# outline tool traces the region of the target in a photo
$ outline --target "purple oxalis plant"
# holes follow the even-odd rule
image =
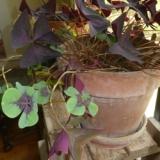
[[[157,23],[160,24],[160,17],[159,19],[160,12],[156,10],[156,6],[157,2],[156,0],[141,1],[137,0],[128,0],[128,3],[121,1],[114,1],[108,0],[108,4],[103,0],[92,0],[91,3],[97,6],[104,14],[101,14],[86,5],[84,0],[76,0],[76,4],[81,14],[88,22],[90,26],[90,32],[91,36],[95,36],[100,33],[102,33],[108,35],[112,34],[112,36],[116,37],[117,41],[111,46],[110,45],[108,50],[110,54],[118,54],[122,56],[131,61],[136,61],[134,62],[142,63],[142,62],[138,56],[139,53],[133,45],[132,43],[132,39],[131,34],[133,30],[132,24],[128,25],[127,29],[124,29],[125,20],[130,19],[126,16],[128,15],[128,11],[131,10],[135,11],[135,15],[137,16],[137,12],[138,13],[138,17],[141,17],[144,23],[148,26],[150,25],[153,29],[153,23]],[[123,13],[113,21],[111,23],[108,18],[111,13],[113,9],[121,9]],[[108,28],[110,27],[110,23],[113,33],[109,33]],[[109,14],[105,14],[106,11]],[[135,19],[136,22],[136,17]]]
[[[25,68],[48,61],[48,60],[55,59],[59,56],[60,56],[60,52],[55,48],[60,44],[60,40],[57,35],[53,33],[49,27],[48,22],[45,16],[41,15],[37,20],[33,27],[30,21],[31,20],[27,10],[24,10],[14,25],[12,32],[12,46],[16,49],[26,47],[23,58],[22,57],[21,64],[20,62],[21,67]],[[51,44],[55,49],[51,48],[50,49]]]
[[[117,39],[112,43],[107,50],[110,54],[118,54],[122,56],[131,61],[142,63],[142,62],[138,56],[139,53],[133,45],[131,34],[133,30],[132,23],[126,29],[125,25],[127,18],[129,22],[128,12],[132,9],[135,13],[135,21],[138,25],[138,19],[142,19],[145,24],[154,28],[154,23],[160,24],[160,11],[157,11],[156,8],[157,0],[149,0],[145,1],[133,0],[128,0],[127,2],[121,1],[114,1],[108,0],[108,4],[103,0],[91,0],[90,2],[103,12],[99,12],[88,5],[86,3],[84,0],[75,0],[78,9],[80,14],[76,13],[76,17],[81,15],[89,25],[91,37],[96,37],[100,33],[104,34],[107,36],[109,35]],[[54,15],[56,7],[56,1],[50,0],[41,7],[36,11],[31,11],[25,0],[22,0],[20,8],[22,14],[16,22],[13,28],[12,33],[12,43],[14,48],[21,48],[25,46],[26,48],[24,55],[21,62],[21,66],[26,68],[36,64],[42,63],[47,61],[51,59],[55,59],[59,56],[61,56],[60,51],[56,48],[60,43],[58,36],[53,33],[50,29],[48,25],[47,18],[45,18],[49,15]],[[108,18],[114,9],[119,10],[121,8],[122,14],[113,21]],[[33,28],[30,22],[30,15],[35,15],[38,14],[38,18]],[[66,11],[69,16],[71,11],[65,8],[65,13]],[[78,24],[77,21],[81,20],[81,18],[77,18],[74,22]],[[108,29],[112,28],[113,33]],[[52,49],[48,46],[53,45]],[[110,39],[110,37],[107,38]]]

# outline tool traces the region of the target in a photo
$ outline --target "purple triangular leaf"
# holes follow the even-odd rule
[[[60,53],[56,51],[50,49],[46,47],[34,44],[32,44],[26,51],[20,63],[20,66],[23,68],[27,68],[32,66],[38,64],[44,63],[50,60],[55,59],[59,56],[60,56]]]
[[[116,1],[110,2],[113,4],[106,4],[104,0],[92,0],[92,3],[98,6],[103,10],[107,10],[118,9],[123,9],[124,11],[124,9],[127,5],[127,3],[120,1]]]
[[[112,22],[112,28],[114,33],[118,40],[119,38],[120,40],[122,33],[124,24],[126,16],[126,12],[122,14]]]
[[[12,30],[11,34],[12,44],[13,48],[20,48],[31,42],[30,33],[31,35],[31,27],[30,25],[28,12],[26,9],[25,12],[24,10],[18,19],[15,23]]]
[[[146,24],[149,24],[149,17],[147,11],[147,9],[144,4],[140,4],[139,1],[140,0],[127,0],[129,3],[129,7],[136,11],[137,13],[138,11],[138,13],[143,19]]]
[[[61,43],[62,43],[62,42],[58,36],[54,33],[50,31],[51,32],[49,32],[38,39],[36,40],[38,41],[45,42],[43,43],[50,44],[54,44],[55,45],[56,44],[57,45]]]
[[[107,18],[111,13],[112,7],[112,6],[105,3],[104,0],[92,0],[92,4],[93,4],[99,7],[100,9],[101,7],[101,9]]]
[[[49,15],[49,13],[48,9],[47,4],[46,4],[42,6],[35,11],[32,12],[33,15],[38,18],[39,17],[42,15]]]
[[[112,54],[118,54],[122,56],[131,61],[137,62],[141,64],[142,64],[142,62],[140,58],[138,56],[139,52],[136,49],[132,44],[130,40],[129,33],[125,33],[127,34],[123,35],[123,37],[121,37],[121,39],[110,48],[109,51]]]
[[[154,17],[154,22],[158,23],[160,26],[160,11],[158,12],[157,13]]]
[[[49,0],[49,1],[39,8],[34,12],[32,13],[37,17],[41,17],[39,16],[44,15],[49,16],[49,17],[54,15],[56,10],[56,0]]]
[[[69,146],[69,138],[68,134],[64,131],[61,131],[57,136],[53,145],[50,150],[49,155],[50,160],[51,158],[54,159],[56,155],[63,154],[68,154]]]
[[[25,10],[27,10],[30,15],[31,13],[31,11],[26,1],[27,0],[22,0],[22,2],[21,2],[19,10],[22,12]]]
[[[83,91],[85,87],[83,82],[77,77],[79,76],[76,76],[75,79],[75,87],[81,94],[82,92]]]
[[[94,20],[88,22],[90,30],[90,34],[92,37],[96,35],[98,34],[96,33],[100,33],[106,30],[107,29],[107,25],[102,21],[99,19],[95,18]]]
[[[90,32],[91,36],[95,36],[97,33],[102,32],[106,30],[107,30],[107,29],[109,25],[109,21],[108,21],[103,17],[95,11],[90,8],[86,6],[84,0],[76,0],[76,4],[80,12],[89,22],[90,28]]]
[[[34,28],[34,40],[36,40],[40,38],[50,32],[52,30],[50,30],[47,18],[43,15],[41,15],[36,22]]]
[[[157,0],[147,0],[149,1],[144,1],[144,4],[151,13],[152,16],[154,17],[156,14],[157,13],[156,8]]]

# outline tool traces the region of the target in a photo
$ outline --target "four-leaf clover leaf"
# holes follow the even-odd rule
[[[92,103],[91,97],[88,92],[82,91],[82,93],[78,93],[80,92],[75,88],[71,86],[69,87],[63,92],[69,97],[66,103],[66,107],[68,112],[75,116],[83,116],[85,113],[87,109],[89,113],[92,117],[96,116],[97,112],[98,112],[98,108],[97,103],[96,105],[93,101]]]
[[[38,83],[33,85],[33,87],[27,86],[23,86],[19,83],[17,82],[15,88],[8,88],[3,95],[1,104],[3,113],[10,118],[14,118],[20,115],[20,118],[18,123],[19,127],[19,128],[23,128],[28,127],[35,125],[38,121],[39,120],[38,113],[38,104],[43,104],[41,105],[48,103],[50,94],[49,90],[45,82],[42,81]]]
[[[49,102],[50,95],[50,91],[48,87],[46,82],[45,81],[41,81],[33,85],[33,88],[38,91],[38,99],[37,100],[38,104],[42,104],[43,105]]]

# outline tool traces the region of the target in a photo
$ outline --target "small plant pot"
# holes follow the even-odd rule
[[[89,92],[92,96],[93,100],[97,103],[99,107],[99,111],[95,118],[87,118],[85,122],[83,122],[82,126],[87,129],[92,129],[99,130],[103,137],[94,139],[94,142],[109,146],[109,148],[122,146],[126,145],[130,142],[124,138],[123,139],[124,141],[120,143],[118,138],[116,144],[116,138],[126,137],[133,135],[140,131],[143,121],[144,113],[154,90],[158,87],[160,83],[159,84],[160,79],[155,78],[149,74],[152,73],[147,71],[125,72],[111,72],[93,71],[89,72],[78,73],[77,75],[84,84],[85,86],[85,90]],[[114,144],[109,143],[105,138],[115,138]],[[132,136],[133,138],[138,136]]]

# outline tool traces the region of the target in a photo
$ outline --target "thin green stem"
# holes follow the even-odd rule
[[[2,75],[6,85],[7,89],[9,88],[8,82],[5,75],[4,66],[2,66]]]
[[[52,115],[52,118],[53,116],[59,126],[62,128],[63,128],[63,129],[67,134],[68,132],[61,122],[60,121],[57,116],[54,110],[53,95],[60,82],[64,76],[68,74],[73,74],[77,72],[75,71],[67,71],[65,72],[61,75],[57,81],[57,82],[53,87],[51,93],[50,100],[50,104],[52,111],[52,112],[54,115],[55,116]]]

